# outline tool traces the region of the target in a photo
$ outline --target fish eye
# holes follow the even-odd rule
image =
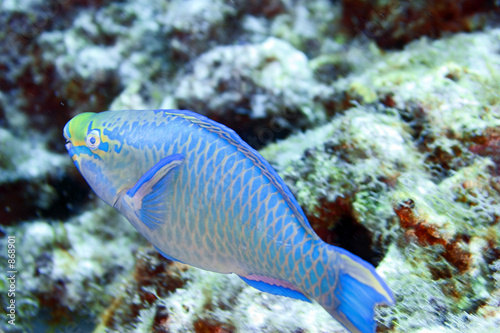
[[[89,132],[85,140],[87,146],[92,150],[94,150],[98,148],[101,142],[100,137],[99,131],[95,130],[91,130],[93,131]]]

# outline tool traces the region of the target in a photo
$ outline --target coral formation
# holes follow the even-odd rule
[[[315,230],[326,241],[344,247],[373,263],[395,293],[396,306],[377,308],[378,332],[431,332],[493,331],[500,326],[500,97],[500,31],[488,18],[493,16],[494,1],[417,2],[299,0],[225,1],[69,1],[5,0],[0,7],[0,85],[0,247],[6,250],[7,236],[15,236],[18,280],[16,327],[0,320],[0,330],[10,332],[52,329],[177,332],[339,332],[343,330],[320,306],[258,292],[237,278],[198,270],[162,259],[126,221],[92,194],[66,155],[60,129],[76,113],[109,109],[189,108],[233,127],[275,167],[301,204]],[[8,282],[4,273],[0,278],[0,302],[6,306]]]
[[[200,56],[193,65],[192,73],[180,78],[179,85],[175,91],[174,96],[177,106],[182,109],[197,110],[215,120],[235,129],[245,141],[255,147],[260,147],[270,141],[285,137],[294,129],[307,127],[324,120],[324,116],[314,101],[317,96],[329,89],[315,82],[304,54],[287,43],[275,38],[270,38],[258,44],[218,47]]]
[[[496,85],[500,61],[493,46],[499,37],[498,30],[489,34],[461,35],[430,43],[424,40],[409,45],[404,51],[378,55],[373,64],[336,81],[334,85],[339,92],[354,88],[359,92],[357,105],[334,117],[330,123],[265,148],[262,152],[280,172],[305,209],[312,223],[325,239],[345,247],[375,264],[384,257],[377,270],[385,274],[397,297],[397,306],[380,310],[380,322],[388,331],[405,332],[424,328],[454,332],[466,326],[471,332],[481,327],[487,330],[498,325],[499,315],[493,308],[498,302],[498,287],[493,279],[499,254],[499,210],[500,198],[498,189],[496,128],[500,125],[498,115],[499,101],[491,90]],[[476,45],[464,58],[440,50],[460,48],[463,44]],[[477,54],[483,61],[470,61]]]
[[[342,22],[349,33],[362,33],[370,38],[375,40],[380,47],[389,48],[400,48],[415,39],[425,36],[437,38],[449,32],[472,31],[480,29],[493,17],[492,10],[497,9],[494,1],[486,0],[479,1],[459,0],[430,1],[426,0],[412,1],[376,1],[354,0],[342,0],[342,7],[343,11]]]

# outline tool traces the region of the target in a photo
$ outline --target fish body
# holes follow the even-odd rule
[[[112,111],[80,114],[67,123],[63,131],[68,151],[78,169],[98,196],[121,212],[140,233],[165,257],[207,270],[222,273],[235,273],[254,288],[271,293],[319,303],[335,318],[352,332],[375,332],[373,308],[378,303],[393,304],[393,297],[388,287],[377,274],[372,266],[345,250],[326,244],[314,233],[302,210],[285,184],[269,164],[233,131],[226,127],[194,112],[177,110],[150,110],[144,111]]]

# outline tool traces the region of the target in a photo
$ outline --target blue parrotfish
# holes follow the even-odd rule
[[[330,314],[351,332],[375,332],[374,307],[378,304],[392,305],[394,301],[391,291],[372,266],[344,249],[327,244],[316,235],[301,208],[285,183],[266,160],[229,128],[194,112],[181,110],[152,110],[140,111],[129,110],[79,114],[67,123],[63,131],[68,152],[77,167],[90,186],[100,198],[123,214],[134,227],[166,258],[218,273],[234,273],[252,287],[265,292],[318,303]]]

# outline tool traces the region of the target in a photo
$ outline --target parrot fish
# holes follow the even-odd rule
[[[95,193],[108,204],[117,209],[165,258],[217,273],[234,273],[251,286],[261,291],[320,304],[325,310],[351,332],[375,332],[374,307],[378,304],[392,305],[394,301],[391,291],[372,266],[344,249],[327,244],[315,234],[301,208],[287,186],[267,161],[229,128],[197,113],[183,110],[128,110],[78,114],[66,124],[63,131],[68,152],[78,169]]]

